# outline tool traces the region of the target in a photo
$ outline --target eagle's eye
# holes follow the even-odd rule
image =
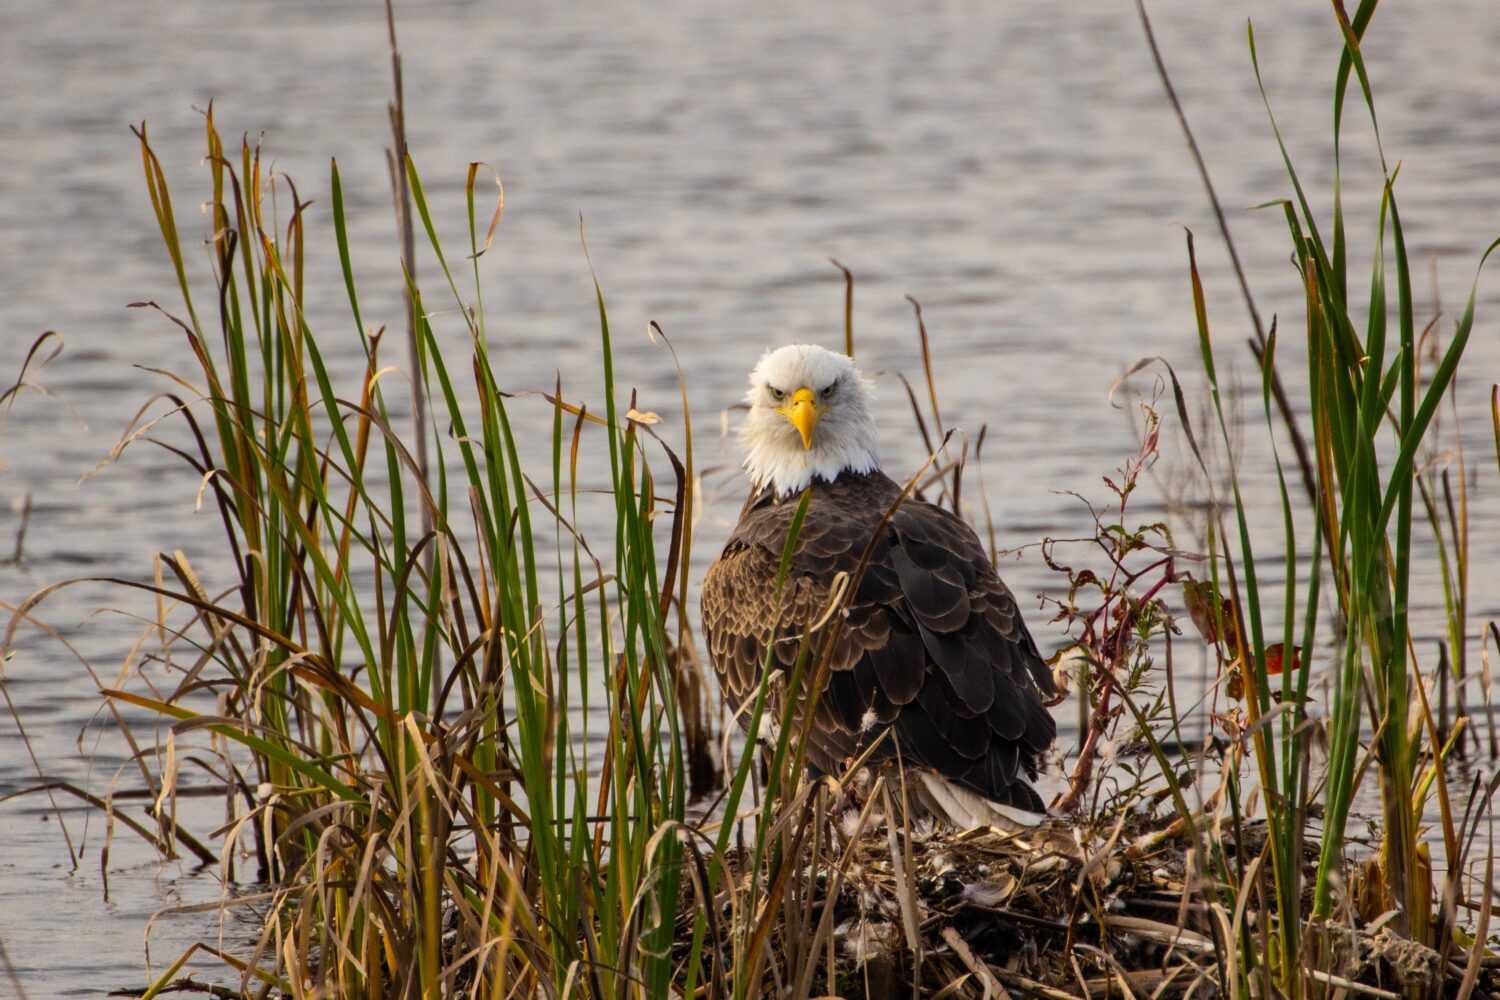
[[[834,382],[826,387],[821,391],[821,395],[824,400],[829,400],[834,396],[838,387],[838,383]]]
[[[774,401],[781,402],[785,397],[786,393],[782,390],[773,386],[768,386],[769,391]]]

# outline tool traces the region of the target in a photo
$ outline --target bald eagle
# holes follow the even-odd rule
[[[901,499],[902,488],[880,470],[869,386],[850,358],[812,345],[793,345],[765,353],[750,375],[749,412],[740,436],[752,490],[728,543],[707,573],[701,597],[705,639],[729,707],[748,726],[746,703],[756,695],[770,643],[772,665],[789,675],[810,628],[812,665],[826,654],[829,668],[810,726],[806,760],[817,773],[836,775],[873,745],[870,763],[887,767],[900,760],[921,811],[965,828],[1004,821],[1004,807],[1042,813],[1043,803],[1027,779],[1035,780],[1041,757],[1055,739],[1055,722],[1042,701],[1054,693],[1052,676],[1023,622],[1015,598],[998,576],[971,527],[949,511],[912,498]],[[809,506],[793,548],[778,602],[777,576],[789,531],[803,491],[809,491]],[[838,575],[849,574],[843,610],[830,616]],[[767,711],[781,713],[774,697]]]

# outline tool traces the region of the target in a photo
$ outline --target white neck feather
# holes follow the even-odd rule
[[[770,485],[781,496],[801,492],[817,478],[831,483],[842,471],[863,474],[880,468],[872,425],[870,433],[835,438],[820,424],[812,448],[805,448],[793,427],[778,414],[771,413],[780,424],[748,420],[740,438],[747,452],[744,467],[756,490]]]
[[[870,387],[848,357],[810,345],[795,345],[766,353],[750,376],[749,411],[739,437],[746,454],[744,466],[755,488],[771,487],[781,496],[800,492],[817,479],[831,482],[844,472],[863,474],[879,468],[877,437],[872,411]],[[809,447],[805,447],[797,429],[776,407],[771,386],[789,394],[801,386],[818,391],[837,382],[837,388],[823,406]]]

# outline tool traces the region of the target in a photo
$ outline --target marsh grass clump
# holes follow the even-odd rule
[[[555,993],[582,975],[590,992],[610,996],[631,982],[659,994],[674,972],[668,954],[677,914],[681,839],[695,764],[685,748],[705,748],[704,711],[683,709],[682,697],[703,698],[694,659],[680,655],[691,463],[662,450],[669,478],[658,482],[648,464],[650,415],[615,404],[604,299],[598,301],[607,386],[596,408],[550,394],[551,463],[523,472],[506,394],[495,381],[478,296],[465,302],[437,238],[416,168],[404,163],[414,205],[472,348],[457,371],[439,348],[421,289],[409,279],[421,389],[441,406],[444,433],[430,432],[432,471],[426,475],[393,424],[383,389],[382,337],[363,323],[336,164],[330,176],[334,242],[364,363],[357,379],[338,387],[305,314],[305,205],[248,142],[228,151],[207,113],[211,285],[202,297],[165,176],[143,125],[138,133],[147,186],[182,299],[179,309],[156,306],[184,336],[196,370],[171,376],[165,415],[130,430],[111,459],[149,439],[179,454],[218,513],[234,584],[211,593],[184,553],[160,556],[152,581],[114,581],[150,594],[159,609],[139,658],[172,669],[176,686],[114,684],[101,692],[129,737],[120,708],[146,708],[171,722],[163,756],[137,755],[158,830],[139,830],[167,854],[179,838],[174,785],[187,772],[224,782],[227,806],[219,843],[199,856],[221,865],[231,910],[244,859],[271,894],[254,893],[266,920],[248,954],[203,946],[240,971],[243,991],[350,996],[457,994]],[[602,438],[615,518],[611,566],[595,557],[578,531],[580,451]],[[475,164],[468,177],[469,248],[475,276],[487,236],[478,219]],[[185,442],[153,434],[164,419],[182,422]],[[10,623],[13,634],[54,587],[33,597]],[[591,734],[607,745],[602,767],[587,754]],[[180,957],[149,991],[167,984],[189,956]]]
[[[207,274],[179,228],[171,191],[143,124],[137,133],[147,187],[181,302],[157,308],[185,341],[187,370],[168,375],[160,412],[131,427],[110,460],[152,441],[176,453],[224,528],[211,573],[178,551],[158,557],[149,579],[110,581],[146,595],[157,610],[118,681],[99,682],[150,804],[144,823],[75,788],[164,854],[187,850],[222,872],[225,913],[255,912],[254,940],[242,948],[202,943],[155,971],[143,997],[174,990],[195,953],[214,954],[239,980],[217,995],[315,997],[1191,996],[1195,997],[1482,996],[1500,990],[1489,949],[1493,864],[1478,836],[1498,779],[1453,787],[1445,763],[1475,737],[1466,710],[1470,619],[1466,466],[1447,466],[1432,436],[1474,326],[1474,294],[1448,338],[1419,329],[1392,170],[1384,169],[1368,295],[1353,289],[1338,176],[1330,224],[1314,216],[1284,148],[1293,196],[1282,205],[1303,285],[1308,397],[1289,406],[1277,325],[1253,342],[1284,530],[1269,540],[1253,532],[1191,236],[1187,280],[1209,414],[1195,423],[1178,372],[1166,367],[1138,407],[1140,446],[1092,493],[1082,539],[1041,543],[1059,584],[1045,603],[1069,634],[1057,672],[1075,688],[1082,717],[1066,790],[1037,827],[955,833],[908,820],[901,776],[805,778],[795,692],[815,689],[826,651],[804,642],[779,719],[770,717],[771,663],[746,709],[752,739],[742,748],[717,731],[687,609],[697,478],[684,392],[682,454],[664,444],[648,402],[617,389],[605,296],[594,283],[603,367],[587,390],[565,382],[522,399],[496,375],[479,276],[504,203],[486,204],[483,164],[467,170],[463,256],[444,246],[411,157],[394,157],[406,238],[401,253],[418,420],[403,434],[387,394],[390,348],[364,315],[337,164],[328,177],[331,234],[310,229],[308,205],[247,140],[227,149],[207,111]],[[967,516],[990,510],[939,411],[928,329],[913,299],[927,395],[906,384],[918,432],[931,455],[907,488]],[[1447,654],[1421,660],[1407,620],[1415,560],[1429,550],[1440,558]],[[1188,445],[1199,520],[1183,525],[1144,503],[1166,433]],[[1351,80],[1376,120],[1360,43],[1376,5],[1366,0],[1351,19],[1334,7],[1345,41],[1336,78],[1335,151]],[[336,258],[352,329],[315,332],[309,317],[308,258]],[[212,835],[184,823],[176,803],[187,774],[223,790],[224,817]],[[1184,703],[1177,663],[1203,656],[1214,673],[1203,706]],[[1380,793],[1373,850],[1350,849],[1360,789]],[[11,643],[60,583],[33,595],[11,619],[3,649]],[[1300,455],[1291,487],[1275,446],[1283,431]],[[424,237],[437,270],[417,281],[412,241]],[[132,709],[168,723],[159,740],[131,728]],[[336,376],[338,344],[359,346],[353,376]],[[852,276],[845,270],[845,349],[853,352]],[[1437,838],[1422,827],[1431,808],[1442,818]]]

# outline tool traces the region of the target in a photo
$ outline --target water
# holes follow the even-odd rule
[[[598,381],[592,287],[577,235],[581,212],[617,333],[622,383],[640,386],[646,407],[677,413],[670,364],[643,332],[653,318],[672,336],[686,366],[714,503],[701,529],[699,553],[709,557],[737,511],[736,457],[713,435],[714,415],[739,398],[744,373],[768,343],[840,339],[842,285],[830,255],[857,272],[855,327],[861,364],[880,375],[888,467],[902,474],[922,459],[894,373],[917,366],[908,292],[921,300],[938,355],[945,419],[973,431],[988,422],[985,474],[1004,546],[1083,529],[1082,510],[1055,490],[1097,490],[1130,445],[1128,420],[1104,398],[1113,378],[1138,357],[1162,354],[1198,384],[1182,226],[1195,230],[1221,353],[1247,374],[1246,320],[1190,160],[1159,88],[1131,5],[883,4],[860,15],[782,2],[721,8],[661,1],[572,11],[540,5],[407,4],[401,13],[410,138],[445,233],[460,241],[461,184],[469,160],[493,162],[505,176],[508,209],[486,267],[486,299],[505,387],[550,387],[557,370],[587,399]],[[197,483],[163,453],[145,448],[79,486],[160,382],[141,367],[189,368],[180,334],[159,316],[124,304],[174,296],[127,124],[147,118],[189,231],[202,233],[201,109],[212,99],[225,136],[266,131],[277,168],[296,179],[328,265],[327,157],[340,160],[368,322],[400,324],[384,149],[389,68],[378,4],[103,4],[10,0],[0,10],[1,382],[43,329],[64,333],[66,353],[37,377],[50,394],[21,396],[0,434],[0,550],[15,529],[10,504],[29,492],[35,502],[24,567],[0,569],[0,599],[13,606],[41,585],[72,575],[147,577],[153,552],[182,548],[214,580],[217,518],[192,508]],[[1262,310],[1299,329],[1300,299],[1279,214],[1242,209],[1287,194],[1245,51],[1244,18],[1254,16],[1267,82],[1289,145],[1325,205],[1334,29],[1323,5],[1153,3],[1159,39],[1239,241]],[[1477,253],[1500,231],[1500,9],[1485,0],[1382,9],[1367,47],[1388,154],[1401,160],[1402,211],[1424,296],[1432,269],[1450,320],[1467,293]],[[30,996],[87,994],[144,981],[142,941],[151,912],[219,897],[215,875],[158,863],[123,829],[109,843],[107,900],[100,866],[105,824],[60,796],[70,834],[87,842],[76,872],[44,797],[0,803],[0,939]],[[56,642],[28,629],[4,678],[46,774],[103,792],[131,787],[133,770],[99,712],[94,680]],[[1470,498],[1475,567],[1500,556],[1486,414],[1489,381],[1500,375],[1500,281],[1484,283],[1460,401],[1478,486]],[[100,584],[59,593],[38,614],[112,679],[137,626],[101,606],[149,615],[149,605]],[[338,277],[326,268],[309,274],[315,328],[345,342],[336,364],[349,371],[355,350]],[[154,967],[221,929],[212,913],[164,916],[150,928]],[[0,794],[35,784],[36,772],[9,718],[0,719]],[[1354,260],[1367,259],[1372,204],[1369,171],[1351,173]],[[1002,570],[1020,595],[1056,586],[1032,550]],[[1417,616],[1426,651],[1439,631],[1432,564],[1423,565]],[[1470,594],[1475,622],[1500,614],[1498,585],[1479,571]],[[1274,517],[1272,483],[1252,478],[1245,488]],[[211,801],[185,810],[205,832],[219,815]],[[1356,114],[1350,159],[1370,151]],[[1035,611],[1031,621],[1044,647],[1058,638]],[[252,930],[228,923],[225,944],[241,945]]]

